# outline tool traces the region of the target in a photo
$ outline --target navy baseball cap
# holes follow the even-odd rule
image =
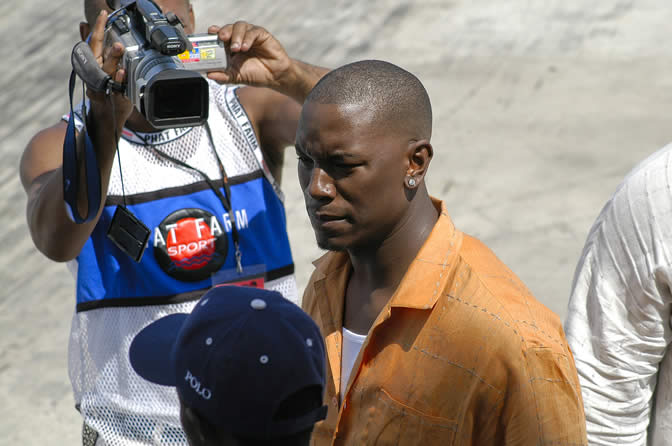
[[[210,423],[239,436],[262,439],[287,436],[304,431],[326,417],[327,407],[322,404],[325,381],[325,347],[320,331],[311,318],[297,306],[276,292],[248,287],[220,286],[207,291],[189,314],[179,313],[164,317],[148,325],[133,338],[129,353],[132,366],[141,377],[156,384],[175,386],[182,401]]]

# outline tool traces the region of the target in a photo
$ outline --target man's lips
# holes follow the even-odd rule
[[[339,226],[343,223],[347,221],[347,216],[342,213],[336,211],[328,210],[310,210],[310,216],[313,224],[322,228],[327,229],[334,226],[334,229]]]
[[[327,222],[341,220],[346,219],[343,216],[329,213],[319,212],[319,211],[314,213],[315,219],[321,222]]]

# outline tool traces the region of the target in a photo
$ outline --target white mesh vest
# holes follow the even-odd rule
[[[77,309],[73,318],[69,349],[69,372],[76,402],[87,424],[99,434],[97,445],[164,445],[187,444],[179,422],[179,404],[174,388],[152,384],[139,377],[131,368],[128,358],[128,349],[133,338],[146,325],[168,314],[190,311],[198,298],[212,283],[197,276],[199,265],[217,258],[223,263],[221,269],[233,268],[231,249],[218,252],[204,248],[207,241],[188,240],[180,244],[178,238],[185,235],[193,224],[198,225],[199,237],[206,228],[210,236],[230,237],[232,225],[236,225],[240,233],[243,265],[265,264],[267,271],[265,288],[278,291],[296,304],[298,298],[280,191],[263,161],[259,144],[250,123],[235,94],[235,87],[223,87],[211,82],[209,122],[215,146],[229,179],[234,216],[233,221],[200,175],[162,158],[138,141],[140,137],[153,143],[156,148],[202,171],[221,184],[220,170],[204,128],[174,129],[154,134],[138,135],[126,130],[118,145],[127,205],[152,231],[148,247],[139,265],[124,256],[104,235],[117,204],[123,202],[118,158],[113,166],[105,209],[97,227],[78,258],[69,265],[77,280]],[[164,261],[187,257],[192,249],[201,249],[177,275],[175,264]],[[197,220],[194,216],[207,216]]]

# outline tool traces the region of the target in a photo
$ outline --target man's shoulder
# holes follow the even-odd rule
[[[586,256],[592,251],[609,253],[605,260],[613,256],[620,262],[627,263],[651,252],[655,244],[666,238],[669,233],[668,228],[663,222],[667,221],[667,217],[672,211],[672,147],[671,143],[643,160],[627,174],[600,212],[589,232],[580,264],[584,262]],[[642,254],[633,256],[631,250]]]
[[[528,303],[532,300],[536,301],[529,290],[518,276],[505,265],[488,246],[478,239],[465,233],[459,253],[459,263],[458,268],[462,274],[467,274],[481,285],[481,293],[495,299],[489,305],[498,305],[514,316],[518,316],[528,308]]]
[[[220,84],[212,80],[208,79],[209,91],[211,95],[215,98],[215,102],[219,105],[224,105],[226,99],[234,99],[242,104],[245,100],[241,100],[241,96],[252,94],[260,94],[263,92],[272,91],[266,88],[254,87],[241,84]]]
[[[662,173],[664,177],[670,177],[672,173],[669,169],[672,158],[672,143],[669,143],[642,160],[633,167],[624,178],[622,182],[617,189],[617,191],[626,186],[637,182],[639,178],[655,173]]]
[[[665,146],[638,163],[624,178],[615,191],[605,208],[615,207],[617,209],[625,205],[629,206],[629,202],[638,201],[642,203],[646,200],[663,201],[672,204],[672,195],[669,190],[672,185],[672,143]]]
[[[464,234],[452,280],[433,309],[432,337],[441,344],[441,352],[450,352],[456,364],[470,364],[468,369],[484,383],[505,395],[503,416],[516,412],[515,418],[525,425],[536,414],[555,413],[560,409],[536,406],[532,403],[538,394],[550,395],[550,401],[561,400],[560,406],[570,408],[573,414],[582,406],[574,360],[568,346],[559,317],[536,300],[518,277],[496,257],[494,253],[480,241]]]
[[[212,102],[219,108],[220,112],[225,113],[229,112],[230,107],[227,107],[227,102],[232,99],[238,103],[237,90],[241,87],[237,85],[220,84],[212,80],[208,80],[209,92]]]
[[[31,138],[26,147],[21,158],[19,170],[21,180],[24,187],[27,191],[33,182],[39,177],[46,173],[52,172],[54,167],[59,165],[62,161],[62,153],[63,141],[66,133],[67,125],[65,122],[61,121],[51,126],[39,131]]]
[[[490,325],[494,323],[503,325],[506,329],[501,331],[503,348],[519,348],[523,351],[538,347],[547,347],[561,354],[567,354],[566,341],[560,318],[536,299],[518,276],[514,273],[480,240],[465,234],[460,251],[458,268],[456,274],[460,279],[456,280],[450,293],[447,293],[447,298],[459,299],[465,308],[478,309],[471,320],[474,325],[473,330],[478,331],[484,328],[478,324]]]
[[[637,164],[624,178],[603,208],[594,224],[599,225],[606,221],[616,221],[620,224],[630,221],[634,218],[650,213],[654,214],[669,211],[672,207],[672,195],[670,191],[672,187],[672,143],[658,150]]]

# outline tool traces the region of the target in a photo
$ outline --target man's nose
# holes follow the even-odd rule
[[[334,198],[335,196],[335,186],[333,183],[333,179],[322,169],[318,167],[313,167],[311,174],[310,182],[308,186],[308,192],[310,196],[317,199]]]

